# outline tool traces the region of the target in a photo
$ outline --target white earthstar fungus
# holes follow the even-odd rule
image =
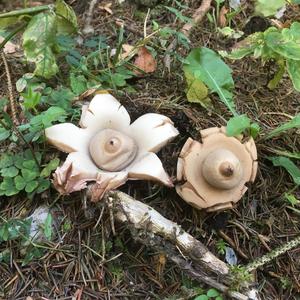
[[[130,125],[130,116],[124,107],[110,94],[97,94],[87,106],[83,106],[80,124],[80,128],[70,123],[57,124],[46,129],[45,134],[48,141],[62,151],[69,153],[63,165],[57,168],[53,176],[53,184],[60,193],[65,194],[84,189],[89,181],[95,181],[97,185],[97,195],[99,199],[109,190],[114,189],[125,183],[129,179],[135,180],[142,179],[156,180],[168,186],[173,186],[171,179],[165,171],[159,158],[154,152],[158,151],[172,139],[177,136],[178,132],[169,118],[159,114],[149,113],[140,117]]]
[[[188,203],[197,208],[212,211],[227,209],[232,207],[243,195],[247,189],[245,183],[254,181],[257,173],[257,153],[254,141],[251,137],[243,144],[239,138],[227,136],[225,127],[213,127],[201,131],[201,135],[202,139],[201,143],[190,138],[186,142],[182,149],[178,159],[177,170],[177,180],[182,182],[176,186],[177,193]]]

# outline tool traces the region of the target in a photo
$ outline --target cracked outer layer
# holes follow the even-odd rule
[[[228,137],[225,132],[226,128],[213,127],[201,131],[202,143],[189,138],[183,147],[178,159],[177,168],[177,180],[182,182],[175,187],[177,192],[186,202],[199,209],[205,209],[208,211],[222,210],[230,208],[240,199],[247,190],[245,183],[254,181],[257,173],[257,153],[255,144],[253,139],[251,138],[245,143],[240,142],[242,137]],[[203,170],[202,166],[207,156],[218,149],[222,149],[230,151],[239,161],[243,172],[241,177],[237,184],[233,188],[227,189],[217,188],[208,183],[202,174]]]

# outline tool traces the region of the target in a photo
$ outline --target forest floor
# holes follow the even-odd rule
[[[108,213],[93,203],[83,204],[80,192],[58,199],[56,191],[52,189],[47,193],[30,199],[18,195],[0,200],[1,216],[6,219],[27,215],[41,204],[52,205],[63,217],[66,225],[48,245],[56,247],[56,251],[46,250],[41,258],[33,260],[22,266],[22,254],[18,242],[13,241],[0,243],[0,250],[10,249],[12,258],[8,263],[0,261],[0,281],[3,285],[2,299],[194,299],[200,291],[209,289],[192,280],[161,253],[157,253],[134,241],[125,225],[116,224],[116,235],[112,234]],[[273,166],[267,157],[274,154],[274,149],[299,153],[300,146],[299,131],[292,130],[280,136],[266,141],[258,137],[256,141],[259,165],[257,178],[234,209],[216,213],[207,213],[191,207],[178,196],[175,190],[147,181],[129,181],[119,189],[144,202],[167,218],[181,225],[183,229],[204,243],[212,253],[225,261],[224,254],[218,253],[222,241],[234,250],[239,264],[244,265],[299,236],[300,226],[299,210],[293,210],[283,195],[294,188],[293,180],[284,169]],[[180,132],[179,136],[158,154],[171,177],[175,180],[177,157],[187,138],[200,139],[200,129],[217,126],[224,126],[231,115],[215,94],[211,96],[215,108],[209,111],[197,104],[192,104],[186,101],[184,77],[180,61],[172,57],[170,73],[163,65],[164,52],[155,38],[149,45],[156,50],[157,70],[144,76],[128,79],[126,88],[114,96],[127,108],[132,120],[147,112],[158,112],[170,117]],[[266,85],[274,73],[274,65],[270,63],[262,65],[261,61],[253,58],[245,58],[239,61],[225,60],[232,70],[235,84],[234,95],[237,111],[246,114],[264,130],[268,131],[289,120],[288,116],[299,114],[300,104],[299,94],[294,90],[291,81],[285,76],[276,89],[270,91]],[[254,273],[262,299],[299,299],[300,295],[300,248],[295,248],[260,268]],[[108,44],[113,48],[118,37],[118,18],[124,21],[124,43],[132,45],[143,38],[144,23],[149,7],[129,1],[120,4],[111,1],[100,1],[103,7],[105,3],[112,2],[111,14],[97,4],[94,10],[92,24],[96,35],[106,36]],[[218,35],[215,25],[204,16],[204,20],[191,31],[189,49],[180,46],[176,51],[184,58],[193,47],[207,47],[216,51],[229,49],[236,41]],[[266,22],[251,19],[254,13],[254,1],[246,1],[240,13],[233,18],[231,28],[249,33],[265,30]],[[153,21],[178,30],[181,26],[171,13],[159,3],[151,7],[146,28],[150,34]],[[27,71],[21,57],[7,55],[13,83]],[[75,11],[82,30],[89,5],[88,1],[68,1]],[[7,11],[23,7],[20,1],[3,2],[0,9]],[[297,20],[300,16],[300,10],[287,10],[282,20]],[[199,1],[184,1],[189,8],[184,10],[184,14],[190,16],[199,5]],[[3,96],[6,92],[6,81],[2,79],[0,91]],[[51,85],[65,84],[57,77]],[[294,190],[294,195],[300,198],[300,190]],[[167,6],[173,6],[170,0]]]

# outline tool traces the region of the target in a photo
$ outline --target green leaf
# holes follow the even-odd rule
[[[294,89],[300,92],[300,61],[297,61],[288,59],[287,62],[287,70],[291,79],[293,83]]]
[[[24,99],[24,105],[27,109],[31,109],[34,108],[40,103],[41,99],[42,96],[40,92],[37,92],[33,90],[31,86],[29,86],[27,92],[25,93],[21,93]]]
[[[232,91],[234,87],[234,84],[231,73],[232,71],[222,60],[215,52],[207,48],[197,48],[193,49],[185,60],[183,68],[185,72],[189,72],[194,77],[202,81],[212,92],[217,92],[222,102],[226,105],[233,115],[237,115],[235,109],[235,105],[233,99]]]
[[[85,91],[87,90],[87,82],[86,78],[82,75],[77,76],[73,73],[71,73],[70,78],[70,82],[72,90],[73,91],[75,95],[79,95]]]
[[[16,189],[20,191],[24,189],[26,185],[26,182],[24,178],[20,175],[19,175],[15,177],[14,180],[15,185]]]
[[[35,181],[31,181],[26,184],[25,191],[28,193],[30,193],[34,191],[38,186],[38,181],[34,180]]]
[[[295,205],[299,205],[300,201],[300,200],[299,200],[292,194],[285,193],[284,196],[285,198],[289,203],[290,204],[294,207]]]
[[[257,14],[261,14],[266,17],[269,16],[275,15],[279,9],[280,10],[285,4],[285,0],[257,0],[256,3],[255,7],[255,11]]]
[[[258,135],[260,131],[260,127],[258,123],[251,123],[250,128],[250,135],[255,139]]]
[[[199,79],[194,77],[189,71],[190,70],[185,70],[184,72],[187,84],[186,93],[187,98],[189,102],[194,103],[198,103],[207,108],[207,107],[211,107],[212,105],[211,101],[208,96],[208,90],[204,83]]]
[[[37,193],[41,193],[48,189],[50,186],[50,180],[42,178],[39,178],[38,180],[39,184],[38,182],[38,187],[36,191]]]
[[[52,106],[49,109],[34,117],[30,120],[30,125],[35,129],[37,126],[41,130],[48,127],[52,125],[52,123],[58,121],[62,122],[66,119],[66,114],[65,110],[59,107]]]
[[[219,296],[214,299],[216,300],[223,300],[223,297]]]
[[[4,191],[4,195],[9,196],[11,196],[17,194],[19,192],[15,186],[14,183],[13,179],[9,177],[5,177],[0,185],[0,189]]]
[[[185,23],[192,23],[193,20],[192,19],[185,16],[177,9],[173,7],[171,7],[165,6],[165,8],[171,12],[181,21]]]
[[[57,29],[59,34],[70,34],[75,33],[78,29],[77,17],[73,9],[62,0],[56,0],[55,9],[57,16]]]
[[[250,120],[244,113],[243,115],[237,116],[230,119],[227,123],[226,130],[226,134],[229,136],[236,136],[240,134],[250,127]]]
[[[237,60],[254,53],[256,49],[260,48],[262,44],[264,37],[264,36],[262,32],[257,32],[250,35],[244,39],[240,42],[238,44],[229,54],[225,51],[221,51],[219,52],[221,56],[229,58],[235,60]]]
[[[29,169],[37,169],[38,167],[35,161],[36,160],[25,160],[22,165],[24,168]]]
[[[0,141],[3,141],[7,139],[11,134],[10,130],[8,130],[2,127],[0,127]]]
[[[52,214],[49,212],[46,218],[44,225],[44,231],[45,237],[49,240],[51,240],[52,232],[52,220],[53,222]]]
[[[195,298],[193,299],[196,300],[209,300],[209,297],[206,295],[200,295]]]
[[[1,176],[5,177],[9,177],[12,178],[16,176],[19,172],[19,171],[16,167],[12,166],[10,167],[1,169]]]
[[[26,181],[26,182],[30,182],[34,179],[39,175],[39,172],[36,170],[26,169],[26,168],[21,170],[21,173],[23,177]]]
[[[267,139],[271,138],[275,136],[277,136],[286,131],[295,128],[300,128],[300,114],[298,114],[290,121],[276,128],[266,135],[265,139]]]
[[[209,289],[207,292],[207,296],[211,298],[213,298],[219,296],[220,293],[215,289],[211,288],[213,289]]]
[[[284,167],[292,177],[295,184],[300,185],[300,170],[289,158],[281,156],[277,156],[279,157],[269,157],[275,167],[276,166]]]
[[[34,16],[30,21],[23,35],[23,45],[24,53],[28,61],[36,64],[36,67],[34,73],[39,76],[49,78],[53,76],[58,72],[58,68],[53,50],[55,45],[56,27],[56,19],[55,14],[50,12],[48,13],[40,13]]]
[[[34,247],[29,248],[31,249],[27,249],[26,254],[22,262],[22,266],[24,266],[28,264],[30,262],[36,258],[39,258],[43,256],[45,251],[45,250],[40,248]]]
[[[45,168],[41,171],[40,176],[42,177],[46,177],[50,176],[51,172],[58,167],[60,160],[57,158],[53,159],[44,167]]]
[[[72,103],[72,101],[75,97],[75,95],[70,89],[61,87],[57,90],[54,90],[50,95],[49,104],[62,108],[66,110],[70,110]]]
[[[0,156],[0,169],[2,169],[13,165],[14,163],[13,157],[10,155],[5,153]]]
[[[4,29],[10,26],[14,25],[14,26],[16,25],[18,21],[18,17],[8,17],[4,18],[0,18],[0,29]]]
[[[278,32],[269,28],[265,33],[265,39],[266,45],[270,48],[275,52],[288,59],[299,60],[300,60],[300,44],[295,41],[289,39],[285,36]]]

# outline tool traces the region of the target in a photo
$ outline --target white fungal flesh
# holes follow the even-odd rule
[[[80,121],[80,125],[84,128],[88,128],[95,133],[102,129],[108,128],[112,129],[116,129],[124,132],[130,124],[130,117],[127,111],[112,95],[108,94],[97,94],[92,100],[82,116]]]
[[[171,186],[172,186],[172,182],[170,178],[166,172],[165,171],[160,160],[157,156],[156,154],[149,152],[139,157],[134,161],[132,165],[128,167],[129,177],[131,179],[150,179],[159,181],[166,185]]]
[[[149,113],[140,117],[134,122],[130,126],[130,135],[135,139],[137,143],[139,148],[146,151],[157,152],[172,139],[179,134],[178,130],[174,127],[172,121],[168,117],[158,114],[153,113]]]
[[[63,124],[58,124],[45,129],[45,134],[48,141],[57,148],[62,151],[68,153],[77,151],[87,153],[88,149],[89,139],[90,141],[91,136],[90,132],[82,129],[78,127],[71,123],[61,123]]]
[[[147,114],[139,118],[130,126],[130,118],[128,112],[114,97],[108,94],[97,94],[88,105],[83,106],[80,124],[83,128],[79,128],[70,123],[59,124],[46,129],[46,136],[49,142],[64,152],[70,152],[64,164],[55,171],[53,183],[57,190],[64,194],[80,190],[86,187],[88,181],[97,181],[97,195],[101,198],[104,192],[117,187],[124,183],[128,179],[142,179],[155,180],[172,187],[172,182],[165,171],[159,158],[153,152],[159,151],[164,145],[179,133],[170,119],[162,115],[156,114]],[[105,131],[111,133],[112,137],[101,134]],[[102,148],[109,154],[105,158]],[[106,143],[113,142],[113,145]]]

